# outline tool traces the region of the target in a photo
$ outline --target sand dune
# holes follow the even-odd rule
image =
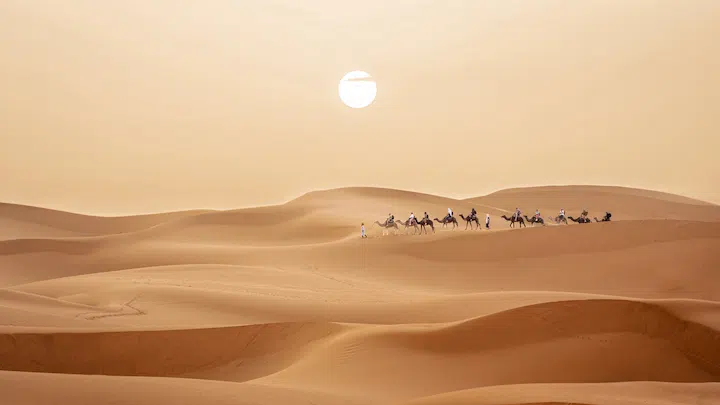
[[[683,384],[644,382],[593,384],[540,384],[510,385],[458,391],[407,402],[406,405],[431,405],[451,404],[455,405],[476,404],[480,405],[489,404],[507,405],[518,404],[610,404],[659,404],[666,403],[707,405],[715,403],[720,399],[720,387],[717,383],[695,384]]]
[[[484,205],[505,207],[512,206],[512,211],[516,206],[528,213],[533,213],[536,208],[555,215],[559,208],[564,208],[569,215],[575,215],[584,209],[588,209],[592,215],[599,217],[606,211],[610,211],[617,220],[640,219],[678,219],[702,221],[719,221],[720,217],[716,205],[706,202],[685,197],[661,192],[620,187],[582,186],[564,187],[538,187],[503,190],[486,196],[466,200],[463,202]]]
[[[12,340],[12,350],[6,346],[0,352],[13,354],[0,357],[6,369],[20,371],[137,376],[174,376],[242,382],[251,380],[277,386],[302,386],[313,391],[343,394],[361,400],[364,392],[373,389],[383,392],[386,399],[417,397],[475,387],[538,382],[546,383],[635,381],[712,382],[720,371],[720,334],[710,328],[682,320],[652,305],[609,300],[554,302],[519,308],[457,323],[430,327],[421,325],[383,326],[355,325],[351,327],[329,324],[266,324],[238,327],[179,330],[73,333],[16,334]]]
[[[720,206],[669,194],[624,188],[579,186],[514,189],[465,200],[388,189],[349,188],[311,192],[282,205],[225,211],[201,210],[127,217],[100,217],[8,204],[0,205],[0,381],[0,392],[14,404],[55,403],[60,396],[74,403],[173,403],[324,404],[536,404],[715,403],[720,399]],[[441,218],[449,207],[462,214],[474,207],[492,216],[491,230],[444,229],[417,236],[404,229],[385,237],[374,223],[392,212],[400,219],[411,211]],[[612,223],[553,225],[512,229],[500,217],[518,206],[528,214],[539,207],[546,217],[563,207],[572,215],[587,207],[591,216],[613,211]],[[359,239],[359,223],[366,223],[370,238]]]
[[[0,239],[46,237],[56,237],[85,236],[111,234],[136,231],[156,225],[163,222],[209,211],[205,210],[119,217],[102,217],[85,215],[37,207],[14,204],[0,203]]]

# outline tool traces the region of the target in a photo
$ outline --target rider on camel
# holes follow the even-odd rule
[[[581,216],[583,219],[587,219],[588,213],[589,212],[585,209],[583,209]]]
[[[477,212],[474,207],[473,209],[472,207],[470,215],[470,219],[473,220],[477,218]]]
[[[519,208],[517,206],[514,215],[513,213],[514,220],[518,221],[521,217],[521,212]]]
[[[540,218],[540,214],[539,209],[536,209],[535,214],[535,219],[537,222]]]
[[[562,208],[561,208],[559,213],[559,217],[561,220],[565,218],[565,210]]]
[[[408,220],[408,224],[411,225],[412,225],[414,220],[415,220],[415,217],[413,212],[411,212],[411,213]]]
[[[453,210],[452,212],[451,208],[448,208],[448,213],[446,217],[446,220],[449,221],[452,219],[453,215]]]
[[[424,215],[423,220],[427,222],[430,222],[430,218],[428,213],[426,212],[424,212]]]
[[[390,213],[386,221],[387,226],[388,225],[391,225],[394,221],[394,216]]]

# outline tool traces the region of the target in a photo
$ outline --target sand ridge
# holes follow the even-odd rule
[[[311,192],[281,205],[224,211],[204,210],[122,217],[100,217],[8,204],[0,205],[0,367],[0,390],[14,403],[52,403],[60,395],[81,403],[102,403],[111,395],[116,404],[177,400],[181,403],[211,403],[420,404],[473,403],[531,404],[570,403],[591,404],[716,402],[720,395],[720,249],[720,207],[680,196],[627,188],[571,186],[513,189],[464,200],[398,190],[358,187]],[[373,222],[393,213],[399,219],[411,211],[441,218],[450,206],[457,215],[477,207],[480,217],[491,213],[491,230],[441,229],[417,236],[412,229],[385,236]],[[611,209],[613,222],[512,228],[498,216],[510,213],[518,206],[528,214],[538,207],[546,218],[563,206],[570,216],[587,207],[591,217]],[[359,238],[359,223],[365,222],[370,238]]]

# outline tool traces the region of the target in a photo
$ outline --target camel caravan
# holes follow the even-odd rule
[[[441,219],[435,218],[431,220],[429,215],[426,211],[420,220],[411,212],[409,218],[404,221],[395,219],[393,214],[390,213],[384,222],[375,221],[374,225],[377,225],[383,229],[383,235],[387,235],[392,228],[397,233],[402,225],[406,234],[411,227],[414,229],[413,234],[420,233],[428,233],[427,228],[429,227],[435,233],[435,222],[443,228],[450,226],[451,231],[460,226],[457,219],[456,219],[452,210],[448,207],[448,214]],[[518,207],[515,211],[510,217],[503,215],[500,217],[509,222],[509,227],[514,229],[516,222],[520,228],[527,226],[526,222],[534,226],[538,224],[542,226],[546,226],[546,222],[541,216],[539,210],[536,210],[532,218],[522,214]],[[579,217],[566,216],[564,209],[561,209],[558,215],[549,219],[549,221],[555,224],[568,224],[568,219],[573,222],[578,223],[591,223],[587,210],[583,210]],[[465,230],[481,229],[482,227],[476,211],[473,207],[471,211],[467,216],[459,214],[460,219],[465,223]],[[595,222],[610,222],[612,214],[607,211],[604,216],[600,219],[593,217]],[[486,213],[485,224],[485,228],[490,230],[490,215]]]

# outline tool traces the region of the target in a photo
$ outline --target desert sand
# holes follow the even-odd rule
[[[282,205],[224,211],[201,210],[121,217],[99,217],[13,204],[0,204],[0,395],[6,404],[346,404],[429,405],[452,404],[720,404],[720,209],[718,205],[666,193],[617,187],[568,186],[512,189],[466,200],[381,188],[347,188],[311,192]],[[491,214],[491,230],[442,229],[418,236],[404,230],[385,236],[374,223],[391,213],[403,220],[412,212],[442,218],[449,208],[465,215],[475,206],[481,219]],[[587,207],[591,217],[613,212],[612,222],[511,228],[500,216],[510,214],[517,207],[530,215],[537,207],[546,219],[563,208],[574,217]],[[360,239],[360,223],[365,222],[369,238]]]

